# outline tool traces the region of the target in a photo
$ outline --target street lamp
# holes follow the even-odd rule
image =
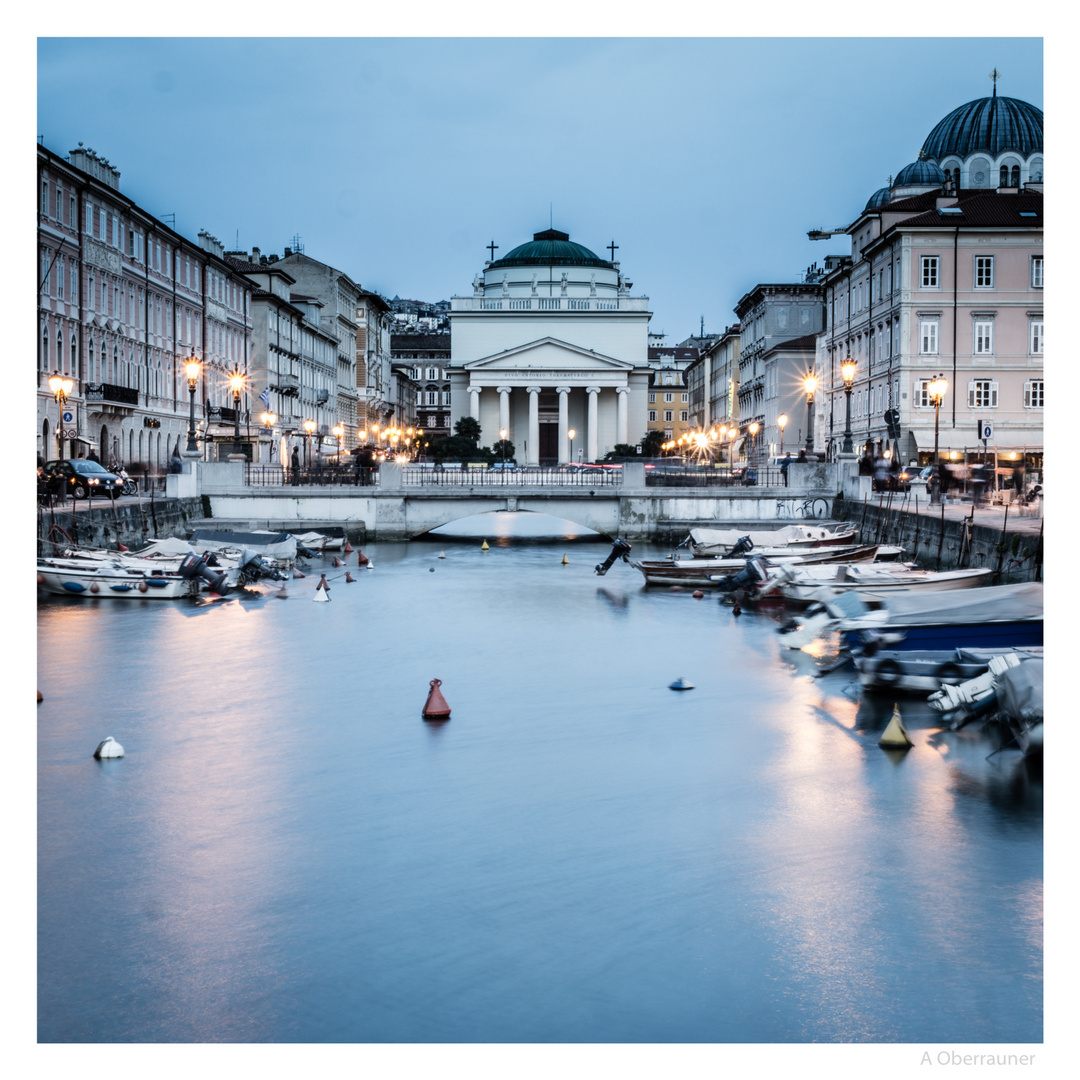
[[[187,448],[187,453],[198,453],[198,448],[196,440],[195,415],[195,394],[201,367],[200,363],[192,356],[185,366],[190,398],[190,408]]]
[[[757,433],[760,428],[759,424],[755,420],[748,425],[748,430],[751,437],[751,444],[750,453],[748,456],[748,463],[752,463],[754,460],[754,453]]]
[[[940,372],[929,384],[928,389],[930,399],[935,409],[935,433],[933,470],[931,476],[931,503],[936,504],[940,503],[940,469],[938,457],[939,453],[939,413],[948,385],[947,381]]]
[[[340,465],[342,444],[344,432],[344,425],[339,423],[332,428],[332,432],[336,436],[337,442],[337,460]]]
[[[55,369],[53,375],[49,378],[48,385],[58,405],[58,422],[57,435],[58,457],[63,460],[63,412],[66,401],[73,387],[73,380],[60,375]]]
[[[309,419],[302,422],[306,433],[306,463],[309,468],[311,464],[311,437],[317,426],[314,420]]]
[[[271,462],[273,453],[273,429],[277,420],[277,415],[268,410],[262,413],[260,419],[267,431],[269,442]]]
[[[817,384],[817,379],[813,374],[809,374],[804,378],[803,385],[807,395],[807,435],[805,448],[807,455],[813,452],[813,412],[812,408],[813,404],[814,394]]]
[[[234,454],[241,455],[239,419],[241,396],[244,384],[244,376],[237,370],[229,379],[232,390],[232,394],[234,414]]]
[[[500,429],[499,435],[500,443],[500,455],[504,464],[505,464],[506,457],[505,442],[508,434],[507,429]]]
[[[842,452],[846,454],[853,453],[851,422],[851,406],[852,384],[855,376],[856,362],[849,356],[841,365],[841,372],[845,388],[846,402],[846,424]]]
[[[569,439],[569,455],[570,461],[572,464],[574,460],[573,453],[573,441],[576,434],[575,429],[569,429],[567,434]]]
[[[777,418],[777,423],[780,429],[780,437],[779,452],[782,457],[783,454],[783,446],[784,430],[788,421],[788,415],[782,413]]]

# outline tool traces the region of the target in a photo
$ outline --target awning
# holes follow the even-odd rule
[[[746,437],[741,437],[731,444],[731,450],[732,454],[737,454],[741,453],[742,448],[746,440]]]
[[[81,436],[75,436],[68,440],[74,442],[79,442],[89,446],[95,445],[95,443],[91,440]]]

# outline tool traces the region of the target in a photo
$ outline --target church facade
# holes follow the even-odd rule
[[[560,231],[548,228],[496,260],[494,243],[483,271],[474,278],[472,295],[451,297],[451,339],[451,426],[464,416],[474,417],[481,425],[481,443],[490,444],[503,436],[514,444],[517,462],[535,465],[599,460],[617,444],[635,444],[644,436],[649,374],[648,349],[649,298],[629,294],[633,284],[623,276],[611,245],[612,260],[604,260]]]

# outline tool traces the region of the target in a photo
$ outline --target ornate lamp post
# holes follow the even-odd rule
[[[940,372],[930,383],[928,389],[930,399],[935,409],[935,433],[933,470],[931,476],[931,503],[940,504],[939,429],[939,413],[948,385],[947,381]]]
[[[344,433],[344,425],[339,423],[331,429],[337,440],[337,460],[340,465],[342,444]]]
[[[188,436],[186,451],[190,454],[198,453],[198,447],[196,439],[195,414],[195,396],[201,365],[192,355],[185,367],[190,398],[190,406]]]
[[[846,402],[846,422],[842,452],[846,454],[853,453],[851,422],[851,405],[852,385],[855,374],[856,366],[855,361],[849,356],[841,365],[841,371],[845,388]]]
[[[570,464],[574,463],[573,450],[573,441],[576,434],[575,429],[568,429],[569,449]]]
[[[57,435],[58,457],[63,460],[63,409],[73,387],[73,380],[60,375],[55,369],[53,375],[49,378],[48,385],[58,405],[58,422]]]
[[[777,423],[780,429],[780,433],[779,452],[781,457],[783,454],[783,448],[784,430],[788,421],[788,415],[782,413],[777,418]]]
[[[305,451],[306,463],[309,468],[311,464],[311,437],[317,426],[314,420],[308,419],[303,422],[303,426],[306,433]]]
[[[805,447],[807,455],[813,453],[813,403],[817,382],[816,376],[809,374],[804,378],[803,385],[807,395],[807,435]]]
[[[230,386],[232,390],[232,395],[234,415],[234,454],[239,455],[243,453],[240,443],[240,435],[239,418],[241,398],[244,382],[244,376],[237,370],[230,378]]]
[[[755,420],[748,425],[748,430],[751,437],[751,441],[750,452],[748,456],[748,464],[753,464],[755,456],[756,435],[760,428],[759,424]]]
[[[500,443],[500,455],[504,464],[506,459],[505,442],[508,434],[507,429],[500,429],[499,435]]]
[[[277,420],[277,415],[268,410],[262,413],[260,418],[262,423],[266,429],[269,441],[270,453],[271,462],[273,455],[273,429]]]

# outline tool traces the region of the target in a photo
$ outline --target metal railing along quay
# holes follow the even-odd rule
[[[370,467],[334,466],[290,468],[285,466],[249,463],[245,465],[245,482],[248,486],[263,487],[281,487],[294,486],[301,487],[330,486],[369,487],[378,484],[378,469]]]
[[[619,486],[622,480],[621,471],[618,467],[588,466],[549,467],[545,466],[501,467],[474,467],[411,465],[402,468],[404,486],[437,487],[482,487],[562,486],[590,488]]]
[[[779,466],[743,466],[725,467],[670,465],[645,466],[646,486],[701,487],[726,486],[785,486],[784,477]]]

